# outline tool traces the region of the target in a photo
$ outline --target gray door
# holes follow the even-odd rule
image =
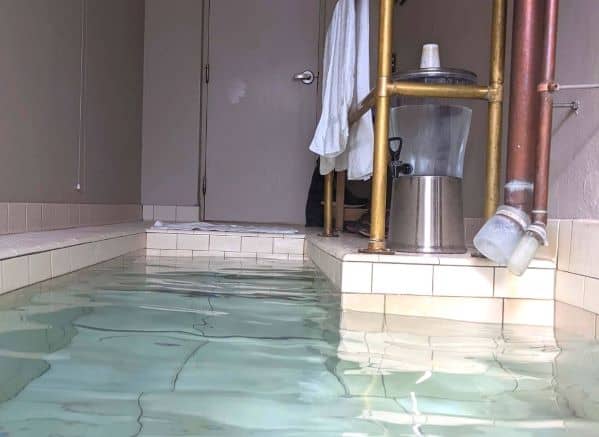
[[[205,219],[212,220],[241,221],[272,223],[303,223],[305,203],[315,159],[308,149],[316,124],[318,95],[316,81],[308,85],[293,79],[295,74],[308,70],[317,73],[319,34],[319,0],[213,0],[210,7],[209,50],[209,64],[210,68],[207,103]]]

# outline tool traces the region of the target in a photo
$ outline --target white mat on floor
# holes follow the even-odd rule
[[[204,222],[180,223],[163,223],[160,221],[156,221],[151,229],[156,230],[167,230],[190,231],[206,231],[248,233],[286,234],[296,234],[299,232],[297,229],[290,227],[262,225],[247,225],[227,224]]]

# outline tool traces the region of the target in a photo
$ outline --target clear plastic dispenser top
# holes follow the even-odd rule
[[[403,140],[399,157],[402,162],[410,165],[413,169],[409,176],[448,176],[462,178],[465,152],[470,129],[472,110],[466,106],[438,104],[423,104],[419,105],[406,105],[392,108],[390,120],[390,137],[399,137]],[[400,143],[391,143],[392,150],[397,151]]]

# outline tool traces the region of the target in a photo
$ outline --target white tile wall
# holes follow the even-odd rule
[[[583,220],[573,220],[569,268],[568,271],[587,276],[599,278],[599,264],[596,259],[599,259],[599,222]]]
[[[176,206],[154,206],[154,219],[164,221],[176,221]]]
[[[51,256],[50,252],[41,252],[43,253],[34,254],[29,256],[29,279],[31,283],[35,283],[43,281],[52,278],[52,273]]]
[[[144,221],[152,221],[156,220],[176,222],[195,222],[200,221],[200,208],[197,206],[186,206],[164,205],[143,205],[143,217]]]
[[[487,323],[502,323],[503,300],[495,298],[472,298],[454,297],[428,296],[386,295],[385,309],[387,314],[393,314],[409,316],[441,318],[445,319]]]
[[[540,326],[553,326],[554,318],[554,300],[521,299],[504,299],[504,323],[509,324],[531,325]]]
[[[169,249],[173,250],[177,249],[177,234],[171,233],[147,233],[147,247],[150,249],[157,249],[164,250]]]
[[[344,293],[370,293],[372,289],[372,269],[373,271],[372,263],[351,262],[342,263],[343,265],[341,280],[341,291]]]
[[[209,248],[213,251],[234,252],[241,252],[241,235],[210,235],[210,244]]]
[[[26,232],[26,204],[18,203],[8,203],[8,232],[12,234],[13,233],[21,233]]]
[[[588,338],[595,338],[596,332],[596,315],[590,312],[572,305],[566,304],[559,301],[555,303],[555,326],[557,330],[558,339],[562,332],[565,332]]]
[[[97,256],[96,251],[97,247],[96,243],[90,243],[74,246],[68,249],[70,254],[71,260],[71,270],[78,270],[90,265],[96,264]]]
[[[8,203],[0,203],[0,235],[9,233],[8,232]]]
[[[304,250],[304,239],[300,238],[274,238],[273,251],[275,253],[298,254],[296,255],[303,254]]]
[[[153,221],[154,219],[154,206],[152,205],[143,205],[142,210],[142,216],[144,221]]]
[[[573,224],[571,220],[561,220],[559,226],[558,249],[558,269],[561,270],[568,271],[570,262],[571,239],[572,233],[572,224]]]
[[[421,295],[431,295],[433,287],[433,266],[427,265],[382,264],[378,263],[373,265],[372,293],[414,294]]]
[[[141,219],[141,206],[132,204],[117,205],[103,204],[66,204],[44,203],[0,203],[0,235],[70,228],[81,226],[89,226],[110,224],[115,223],[134,222]]]
[[[562,271],[557,271],[556,276],[556,300],[570,304],[582,308],[584,304],[584,287],[585,277],[578,275]]]
[[[66,274],[73,271],[71,264],[71,259],[70,252],[68,248],[63,248],[51,252],[51,261],[53,276],[58,276]]]
[[[194,250],[198,251],[203,250],[209,250],[209,235],[193,234],[177,234],[177,241],[176,245],[177,249],[184,250]],[[149,234],[149,236],[153,234]]]
[[[3,281],[2,292],[7,292],[21,288],[29,284],[29,262],[28,257],[20,257],[4,260],[1,262],[2,276]]]
[[[144,248],[146,244],[145,234],[140,230],[139,234],[132,235],[118,236],[119,232],[113,228],[109,230],[100,228],[99,232],[94,233],[88,229],[85,232],[85,242],[79,244],[41,252],[28,254],[24,250],[22,256],[4,259],[0,263],[0,292],[6,292],[11,291],[55,277],[63,275],[82,268]],[[37,239],[51,241],[52,236],[62,237],[62,234],[51,234],[45,235],[39,234]],[[69,239],[56,240],[52,245],[67,244],[76,241],[76,237]],[[99,241],[92,241],[93,237],[97,237]],[[73,234],[77,234],[77,230],[72,230]],[[112,231],[114,236],[109,236]]]
[[[434,266],[434,283],[433,294],[437,295],[454,296],[487,297],[493,297],[494,268],[485,267],[463,266]]]
[[[344,311],[355,311],[377,313],[385,313],[385,296],[381,294],[356,294],[348,293],[346,294],[342,294],[341,299],[341,306]]]
[[[496,268],[495,273],[495,296],[500,297],[515,298],[554,299],[555,275],[555,271],[548,269],[528,269],[523,275],[519,277],[512,274],[505,268]]]
[[[241,250],[243,252],[252,252],[266,254],[273,253],[274,238],[268,237],[242,237]]]
[[[42,204],[26,204],[26,227],[28,232],[41,231],[43,226],[42,217]]]
[[[582,308],[583,308],[594,313],[599,314],[599,279],[587,277],[584,277],[584,295]]]
[[[176,206],[175,220],[178,222],[195,222],[199,221],[200,209],[196,206]]]

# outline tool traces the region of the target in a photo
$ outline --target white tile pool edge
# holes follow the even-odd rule
[[[67,231],[74,237],[60,243],[48,244],[62,247],[44,249],[39,246],[29,248],[29,253],[7,258],[0,261],[0,293],[6,293],[50,279],[54,278],[145,248],[146,244],[145,226],[140,223],[136,224],[115,225],[58,232],[54,233],[63,237]],[[48,240],[47,233],[43,233],[46,240]],[[42,233],[35,235],[41,239]],[[27,234],[22,234],[22,238],[26,238]]]
[[[599,259],[599,220],[558,220],[559,242],[552,244],[548,251],[552,259],[535,264],[534,275],[515,288],[511,277],[506,284],[503,269],[484,261],[467,262],[451,257],[440,257],[424,262],[408,256],[400,256],[385,260],[365,260],[347,253],[340,259],[312,244],[315,237],[308,232],[308,241],[304,242],[304,235],[296,236],[293,243],[284,237],[272,235],[238,235],[231,239],[212,238],[192,233],[163,237],[167,247],[146,249],[153,236],[146,237],[147,225],[141,222],[4,236],[0,236],[0,294],[65,274],[142,249],[149,256],[184,256],[236,258],[242,257],[296,260],[311,259],[340,290],[345,279],[346,289],[342,294],[342,306],[348,310],[475,321],[553,326],[590,337],[599,337],[599,265],[594,260]],[[412,279],[410,292],[384,289],[390,283],[380,279],[381,274],[392,277],[407,265],[410,271],[423,265],[428,270]],[[467,294],[441,285],[453,277],[455,283],[463,282],[463,273],[476,284]],[[393,266],[374,268],[375,261]],[[342,264],[351,267],[343,274]],[[282,239],[276,249],[274,238]],[[537,284],[536,288],[527,287],[531,282]],[[379,273],[380,268],[394,271]],[[235,249],[228,246],[234,239]],[[432,276],[430,288],[428,282],[428,276]],[[283,253],[287,243],[292,245]]]

